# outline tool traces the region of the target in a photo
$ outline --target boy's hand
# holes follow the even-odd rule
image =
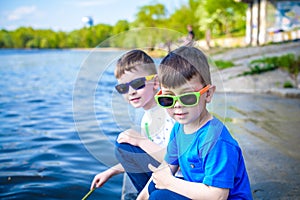
[[[103,186],[111,176],[110,172],[108,171],[104,171],[104,172],[97,174],[94,178],[90,187],[90,190]]]
[[[120,143],[128,143],[134,146],[139,146],[139,145],[141,141],[147,139],[140,134],[134,130],[133,129],[129,129],[125,131],[121,133],[120,133],[117,139],[117,142]]]
[[[150,164],[149,163],[148,167],[153,173],[152,172],[153,183],[154,183],[156,188],[159,189],[168,189],[168,187],[173,181],[174,176],[172,175],[171,170],[169,166],[170,165],[164,164],[166,165],[162,165],[157,168]]]

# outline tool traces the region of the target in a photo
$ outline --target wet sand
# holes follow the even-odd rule
[[[227,102],[226,105],[226,125],[237,140],[242,148],[247,168],[251,183],[251,187],[254,199],[300,199],[300,150],[299,146],[300,140],[300,120],[299,116],[300,110],[300,99],[288,99],[275,96],[260,94],[253,95],[245,94],[232,93],[226,95]]]

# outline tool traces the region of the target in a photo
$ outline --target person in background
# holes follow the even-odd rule
[[[157,104],[166,109],[170,116],[176,120],[174,127],[172,130],[166,153],[165,160],[158,168],[150,164],[149,169],[153,172],[152,177],[148,184],[148,188],[143,190],[140,194],[137,199],[177,199],[252,199],[250,185],[241,149],[238,144],[221,121],[208,112],[206,105],[212,101],[216,87],[212,85],[209,67],[206,56],[197,48],[183,46],[169,53],[160,63],[158,73],[161,89],[155,97]],[[174,177],[174,174],[177,170],[180,166],[183,178]]]
[[[129,129],[119,134],[116,143],[116,156],[120,163],[96,175],[93,180],[91,186],[91,190],[97,187],[101,187],[105,183],[113,176],[121,173],[126,172],[135,188],[138,194],[143,189],[152,174],[149,170],[147,166],[150,162],[153,166],[158,166],[163,160],[165,154],[166,146],[168,142],[171,130],[174,124],[174,120],[167,114],[165,110],[157,106],[154,98],[159,86],[156,67],[152,58],[143,51],[135,49],[125,53],[117,62],[114,74],[118,81],[118,85],[114,88],[121,94],[127,102],[135,108],[143,108],[145,112],[141,121],[141,133],[133,129]],[[137,194],[128,194],[132,196],[137,196]]]
[[[188,35],[188,40],[190,41],[194,40],[195,36],[194,31],[193,33],[193,29],[191,25],[187,25]]]
[[[195,38],[195,35],[193,29],[191,25],[187,25],[188,34],[184,43],[183,46],[193,46]]]

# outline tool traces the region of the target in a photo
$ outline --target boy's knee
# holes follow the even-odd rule
[[[168,194],[169,193],[165,191],[167,190],[160,190],[158,189],[154,191],[149,195],[149,200],[154,200],[169,199],[173,199],[171,195],[170,197]]]
[[[117,159],[119,159],[122,153],[121,152],[122,146],[121,148],[122,143],[118,143],[116,140],[115,145],[115,147],[114,152]]]
[[[118,143],[116,140],[115,145],[115,155],[120,162],[121,160],[119,159],[123,158],[121,159],[126,159],[126,157],[130,157],[133,152],[134,154],[133,146],[127,143]]]
[[[157,190],[153,181],[151,181],[148,186],[149,200],[156,200],[161,199],[162,195],[161,197],[161,190],[158,189]]]
[[[124,151],[128,151],[128,148],[129,144],[125,143],[120,143],[116,141],[115,144],[115,151],[119,151],[118,152],[126,150]]]

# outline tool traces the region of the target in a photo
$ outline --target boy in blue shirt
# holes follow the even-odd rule
[[[211,82],[209,67],[206,57],[200,50],[193,47],[180,47],[167,55],[162,61],[159,67],[158,75],[161,89],[155,97],[156,101],[161,107],[165,108],[170,116],[177,121],[172,130],[165,158],[165,162],[157,168],[149,164],[149,169],[153,172],[152,177],[152,182],[149,182],[148,191],[144,190],[138,197],[138,199],[197,199],[252,199],[250,185],[241,149],[222,122],[210,114],[206,108],[206,104],[211,102],[216,87]],[[173,175],[180,168],[184,178],[178,178]]]

